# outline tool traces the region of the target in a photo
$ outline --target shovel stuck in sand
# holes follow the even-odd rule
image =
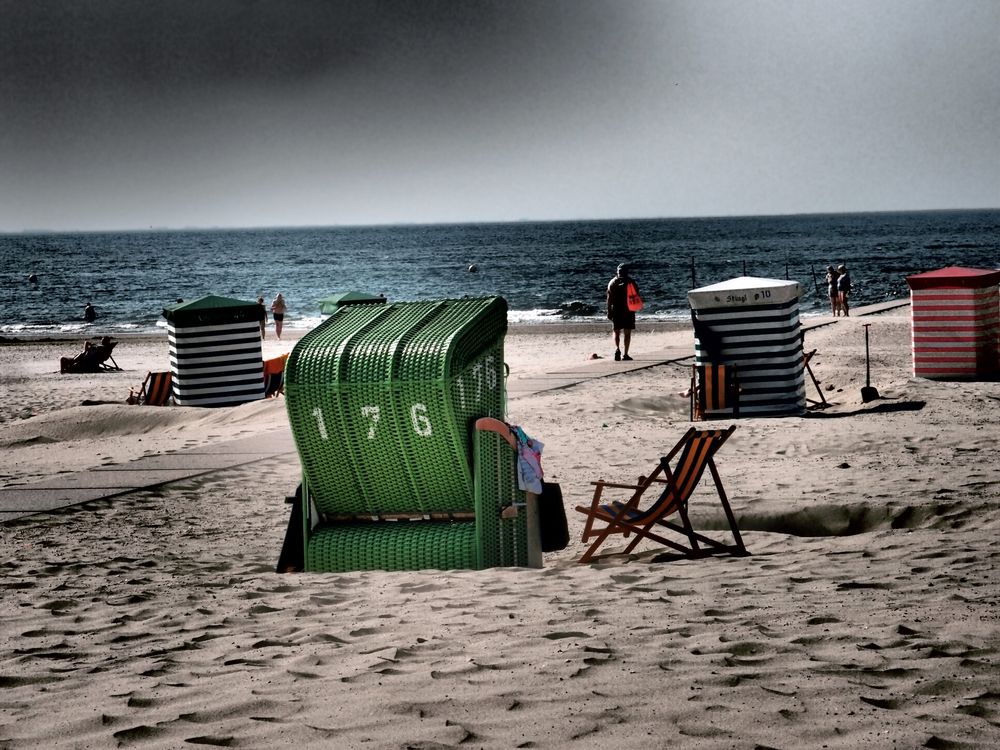
[[[871,386],[870,369],[869,340],[869,328],[871,324],[863,324],[865,331],[866,361],[866,386],[861,389],[861,397],[863,402],[867,403],[880,397],[877,389]]]

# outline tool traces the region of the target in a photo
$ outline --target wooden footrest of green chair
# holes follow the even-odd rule
[[[321,526],[314,530],[306,551],[306,570],[337,572],[365,570],[383,570],[394,571],[428,569],[473,569],[482,567],[478,560],[476,522],[408,521],[367,523]]]

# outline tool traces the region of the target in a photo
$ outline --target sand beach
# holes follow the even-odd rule
[[[637,331],[633,344],[636,369],[622,373],[605,330],[554,326],[511,330],[505,343],[511,388],[508,418],[545,443],[545,476],[562,487],[572,537],[568,549],[546,555],[544,569],[278,575],[274,570],[299,469],[294,453],[0,525],[0,748],[228,747],[447,748],[983,748],[1000,746],[1000,584],[998,580],[1000,382],[935,382],[911,376],[909,308],[904,307],[868,318],[810,318],[804,344],[830,407],[798,417],[741,419],[717,461],[751,556],[663,562],[653,544],[585,566],[578,564],[583,516],[571,509],[590,500],[593,479],[628,482],[647,472],[688,426],[689,361],[663,365],[665,352],[691,352],[693,332],[684,323]],[[168,366],[165,337],[122,337],[114,355],[122,372],[60,376],[58,359],[81,348],[78,340],[19,341],[0,344],[0,486],[12,487],[146,456],[283,431],[288,423],[281,399],[222,409],[136,407],[123,402],[147,372]],[[720,529],[725,520],[707,482],[692,498],[691,515],[701,528]],[[517,388],[568,370],[590,373],[569,387],[538,392]],[[866,404],[864,323],[870,323],[872,381],[882,397]],[[267,338],[265,357],[289,351],[295,341]]]

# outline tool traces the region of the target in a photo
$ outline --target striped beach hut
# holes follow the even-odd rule
[[[960,267],[949,267],[910,276],[906,279],[911,292],[913,376],[934,379],[972,379],[996,377],[1000,370],[998,335],[1000,331],[1000,270],[985,270]]]
[[[192,301],[168,306],[162,311],[167,323],[174,403],[183,406],[230,406],[264,398],[261,323],[264,317],[264,308],[256,303],[209,295]]]
[[[799,302],[803,289],[799,282],[744,276],[689,291],[688,298],[695,326],[696,364],[720,363],[736,364],[740,389],[739,416],[792,415],[803,413],[806,406],[802,336],[799,317]]]

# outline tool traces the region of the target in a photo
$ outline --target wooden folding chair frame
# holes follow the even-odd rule
[[[109,371],[124,371],[118,364],[115,360],[113,356],[109,352],[108,357],[112,364],[113,365],[109,365],[105,362],[100,363],[99,366],[102,370]]]
[[[810,364],[812,358],[818,350],[814,349],[808,352],[804,352],[803,359],[804,367],[817,391],[819,395],[819,400],[813,399],[806,397],[807,404],[812,408],[817,409],[829,408],[830,404],[826,399],[819,382],[812,371]]]
[[[643,539],[650,539],[687,557],[696,558],[716,554],[748,555],[736,521],[713,457],[736,428],[733,424],[728,429],[706,431],[690,428],[667,455],[661,458],[658,466],[649,477],[641,477],[636,485],[610,483],[601,480],[592,482],[596,489],[590,507],[577,506],[576,510],[587,515],[581,541],[585,543],[596,537],[578,561],[582,563],[611,554],[630,554]],[[695,531],[688,515],[688,500],[699,483],[706,466],[710,471],[735,544],[724,543]],[[674,471],[670,467],[670,461],[698,435],[706,436],[712,440],[696,479],[684,493],[678,486]],[[602,507],[601,500],[605,488],[633,490],[632,496],[625,503],[611,504],[618,509],[611,515]],[[596,554],[597,550],[611,534],[622,534],[626,539],[631,533],[636,536],[621,553]],[[644,493],[653,485],[661,485],[665,489],[646,513],[639,510],[639,503]],[[656,526],[661,526],[686,538],[688,547],[654,532]],[[664,520],[675,512],[681,519],[681,525]],[[594,521],[603,521],[606,525],[600,529],[594,529]]]

